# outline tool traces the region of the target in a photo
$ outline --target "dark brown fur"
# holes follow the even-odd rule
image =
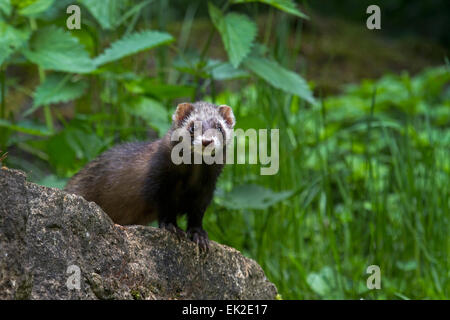
[[[145,185],[146,174],[149,170],[150,166],[150,161],[160,141],[156,141],[152,143],[129,143],[117,146],[104,153],[88,164],[70,180],[65,188],[66,192],[77,194],[83,196],[86,200],[95,202],[108,214],[115,223],[123,225],[138,224],[147,224],[157,218],[157,214],[155,210],[147,205],[145,196],[142,191]]]
[[[170,137],[172,132],[192,110],[193,106],[185,103],[186,107],[180,104],[175,115],[173,128],[161,139],[153,142],[126,143],[113,148],[101,155],[72,177],[65,189],[68,192],[83,196],[86,200],[95,202],[108,214],[115,223],[123,225],[145,224],[158,219],[160,227],[166,228],[179,234],[184,234],[177,226],[177,215],[187,214],[188,222],[187,230],[191,238],[203,247],[207,246],[208,239],[207,234],[202,227],[203,216],[213,196],[217,179],[223,169],[223,164],[185,164],[175,165],[171,160],[171,153],[172,143]],[[214,106],[203,103],[208,107]],[[225,145],[223,151],[225,155]],[[232,119],[234,124],[234,115]]]

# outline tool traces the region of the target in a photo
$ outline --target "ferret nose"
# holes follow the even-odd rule
[[[202,145],[206,147],[207,146],[213,141],[208,139],[203,139],[202,141]]]

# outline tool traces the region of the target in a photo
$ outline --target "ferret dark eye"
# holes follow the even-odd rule
[[[217,125],[217,130],[221,133],[223,134],[223,128],[219,125],[218,127]]]

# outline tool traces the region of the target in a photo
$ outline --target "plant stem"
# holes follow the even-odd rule
[[[44,114],[46,125],[49,131],[54,132],[53,119],[51,112],[50,106],[47,104],[45,105],[44,106]],[[38,69],[40,81],[41,85],[45,80],[45,74],[44,70],[40,67],[38,67]]]
[[[216,31],[215,27],[213,27],[210,32],[201,52],[200,56],[200,60],[198,65],[203,69],[205,57],[210,47],[211,43]],[[199,94],[200,84],[200,76],[197,74],[195,77],[196,88],[194,94],[194,99],[198,99],[197,98]],[[227,1],[221,9],[222,13],[225,13],[228,8],[230,5],[230,1]],[[197,72],[199,71],[201,70],[197,70]]]
[[[48,127],[49,131],[53,132],[54,129],[52,116],[51,111],[49,105],[45,105],[44,108],[44,113],[47,129]],[[43,69],[39,66],[38,65],[38,70],[40,82],[41,85],[45,80],[45,73]],[[29,21],[31,28],[33,31],[37,30],[37,24],[35,19],[30,17]]]
[[[6,119],[6,115],[5,98],[6,96],[5,91],[6,89],[5,80],[6,66],[2,66],[0,70],[0,74],[1,92],[1,96],[0,115],[0,119]]]

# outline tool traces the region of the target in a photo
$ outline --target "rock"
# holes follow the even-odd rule
[[[277,293],[274,285],[267,280],[261,267],[254,261],[245,257],[236,250],[213,242],[208,254],[200,253],[192,241],[178,238],[167,231],[145,226],[117,226],[94,202],[88,202],[81,197],[56,189],[43,187],[26,181],[26,176],[19,171],[2,168],[0,172],[0,299],[274,299]]]

